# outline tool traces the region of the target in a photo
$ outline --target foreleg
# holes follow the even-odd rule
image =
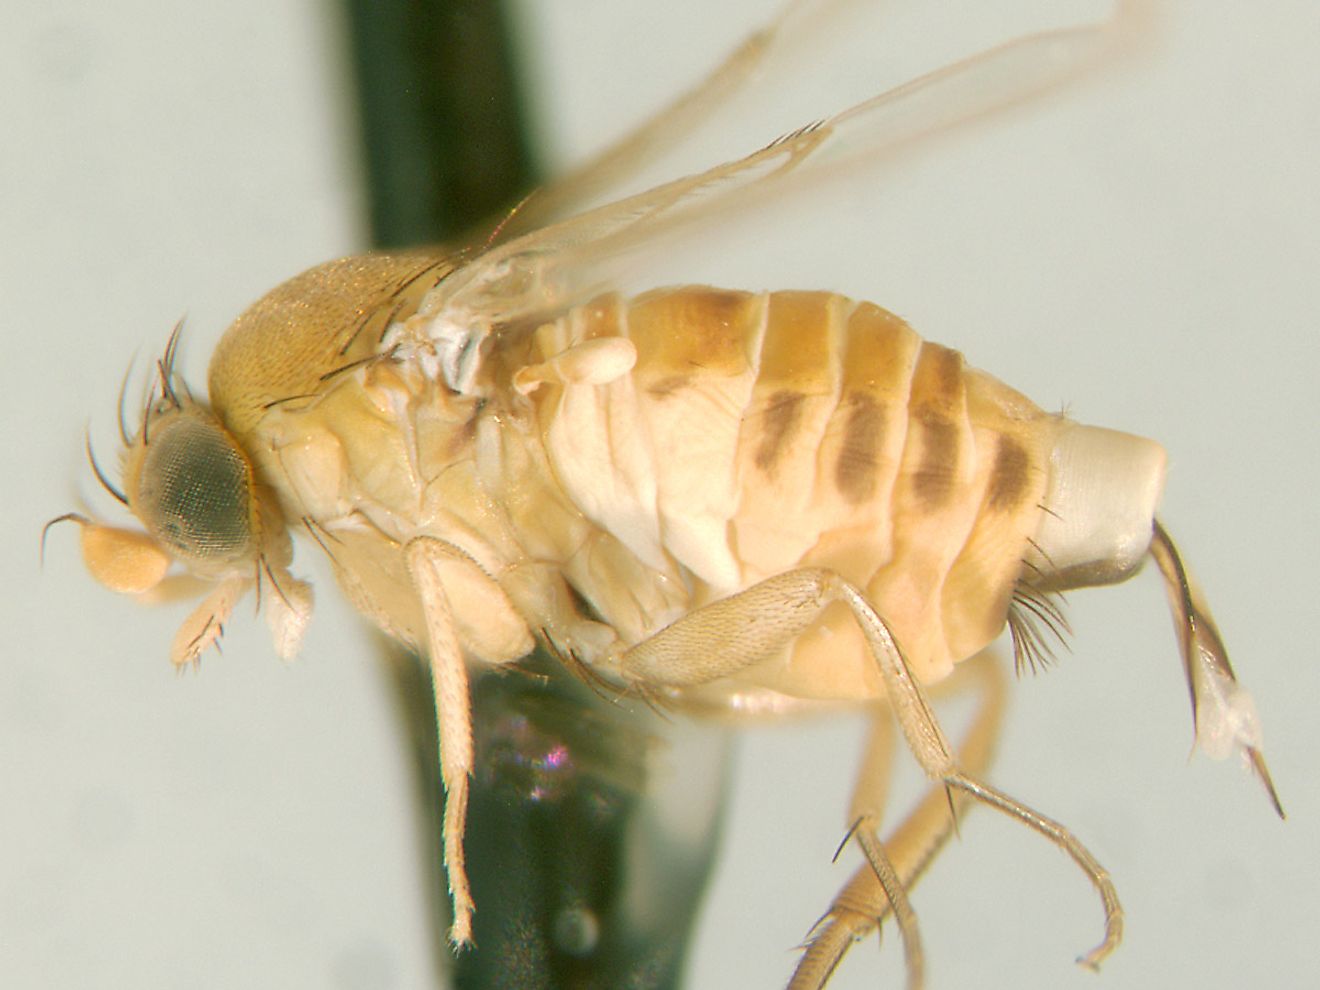
[[[463,653],[442,580],[443,569],[450,556],[438,541],[421,538],[409,542],[404,550],[407,567],[423,608],[438,727],[441,774],[446,796],[443,823],[444,858],[453,909],[453,920],[449,935],[456,947],[471,942],[471,917],[474,905],[466,872],[463,847],[470,774],[474,764],[469,685]]]

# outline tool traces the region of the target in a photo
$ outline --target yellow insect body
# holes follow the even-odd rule
[[[170,559],[212,589],[175,638],[174,662],[192,662],[215,640],[237,600],[260,586],[279,654],[293,656],[312,609],[310,588],[291,574],[290,529],[303,528],[326,552],[349,599],[386,631],[430,658],[448,802],[443,825],[457,943],[469,940],[472,904],[462,857],[468,778],[473,762],[466,665],[515,662],[541,641],[574,666],[626,689],[728,711],[779,711],[811,700],[886,701],[923,770],[947,789],[1002,809],[1060,845],[1092,880],[1105,905],[1105,939],[1083,960],[1095,965],[1119,943],[1122,914],[1107,873],[1066,829],[978,779],[989,744],[949,746],[924,693],[1012,624],[1020,654],[1033,654],[1033,621],[1058,619],[1051,593],[1123,579],[1151,555],[1167,580],[1201,742],[1218,754],[1241,748],[1269,788],[1251,701],[1237,685],[1207,609],[1154,513],[1164,479],[1164,452],[1153,442],[1051,415],[877,306],[825,292],[742,292],[687,285],[627,297],[584,289],[574,270],[700,208],[709,190],[758,184],[807,160],[846,129],[880,120],[889,104],[959,77],[948,69],[789,136],[749,157],[484,249],[473,257],[417,252],[349,258],[319,266],[276,288],[240,317],[217,346],[209,373],[209,407],[193,399],[173,374],[173,344],[125,459],[123,500],[145,526],[146,535],[79,520],[90,570],[109,587],[139,594],[161,586]],[[861,795],[853,802],[867,873],[835,901],[799,972],[804,985],[820,986],[852,938],[892,910],[903,938],[913,985],[921,980],[921,950],[906,888],[950,829],[943,807],[921,809],[893,835],[892,860],[876,834],[880,810]],[[1059,47],[1098,30],[1035,35],[966,62],[963,73],[1010,59],[1053,66]]]
[[[958,352],[924,342],[900,319],[874,305],[820,292],[746,293],[695,287],[660,289],[630,300],[605,295],[538,327],[504,328],[483,343],[474,380],[459,393],[438,374],[440,359],[407,301],[445,269],[442,259],[374,257],[325,265],[282,286],[243,315],[218,346],[210,377],[212,406],[279,495],[284,518],[307,520],[330,538],[325,543],[352,598],[389,632],[423,649],[426,629],[402,558],[403,546],[419,535],[441,539],[461,552],[445,594],[474,596],[471,609],[453,609],[467,653],[490,663],[518,658],[530,650],[532,629],[606,674],[619,654],[694,609],[796,567],[825,567],[867,592],[924,682],[934,682],[1000,635],[1015,588],[1044,572],[1040,546],[1054,444],[1066,422],[983,373],[967,368]],[[800,698],[863,699],[884,694],[855,622],[836,607],[791,646],[735,680]],[[545,587],[561,576],[605,623],[594,623]],[[1143,477],[1147,527],[1162,476]],[[412,324],[417,352],[402,359],[400,341]],[[290,374],[271,353],[294,355],[301,385]],[[1126,437],[1141,455],[1158,448]]]

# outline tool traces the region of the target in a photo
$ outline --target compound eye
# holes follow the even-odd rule
[[[201,562],[221,562],[254,554],[251,471],[245,456],[220,425],[201,413],[182,412],[154,423],[145,449],[135,491],[130,493],[133,509],[151,533],[178,556]]]

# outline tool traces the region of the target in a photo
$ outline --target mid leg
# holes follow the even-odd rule
[[[814,926],[789,985],[789,990],[821,990],[850,947],[879,925],[894,904],[869,863],[858,868],[833,901],[826,915]],[[883,846],[899,882],[908,891],[954,833],[955,815],[961,815],[972,801],[964,791],[953,796],[953,816],[943,787],[932,787],[908,817],[884,839]],[[987,769],[1002,723],[1005,689],[1002,671],[988,652],[961,663],[941,686],[942,692],[978,691],[981,695],[980,707],[957,750],[958,763],[971,773],[980,774]],[[877,734],[874,730],[858,779],[858,797],[854,797],[854,822],[868,821],[878,828],[881,803],[867,797],[875,792]],[[908,984],[922,976],[920,969],[914,974],[913,954],[908,950]]]

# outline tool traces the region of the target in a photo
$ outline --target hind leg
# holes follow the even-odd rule
[[[703,684],[733,674],[775,654],[813,624],[826,606],[836,601],[848,607],[867,641],[868,651],[884,681],[887,701],[893,710],[910,749],[929,778],[941,781],[950,795],[958,791],[1002,811],[1048,838],[1080,867],[1099,893],[1105,914],[1104,938],[1079,963],[1093,969],[1118,946],[1122,933],[1122,911],[1109,874],[1075,836],[1062,825],[981,780],[959,764],[903,654],[881,616],[857,588],[829,570],[806,568],[774,576],[734,595],[692,611],[619,657],[619,675],[641,688]]]

